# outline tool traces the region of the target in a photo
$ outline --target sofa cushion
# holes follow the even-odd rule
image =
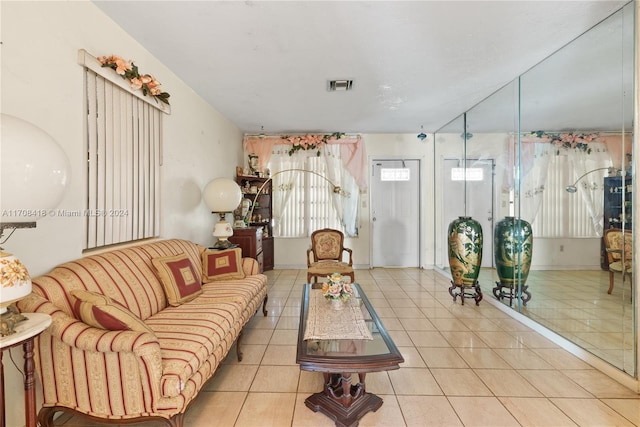
[[[240,332],[242,325],[239,321],[243,307],[238,303],[230,301],[223,302],[201,296],[192,301],[175,307],[169,307],[146,320],[147,323],[157,336],[162,355],[162,368],[161,391],[164,397],[172,397],[177,396],[182,392],[188,381],[208,363],[215,369],[229,350]]]
[[[245,275],[242,265],[242,253],[240,248],[235,248],[226,250],[207,250],[202,253],[203,267],[202,282],[205,283],[218,280],[237,279],[243,279]]]
[[[157,271],[166,294],[168,303],[173,306],[178,306],[193,299],[202,293],[200,277],[195,268],[186,254],[180,254],[174,256],[154,258],[152,262]]]
[[[77,317],[85,323],[91,326],[107,330],[128,330],[154,333],[146,324],[125,307],[107,296],[92,292],[81,290],[75,290],[71,292],[73,308]]]

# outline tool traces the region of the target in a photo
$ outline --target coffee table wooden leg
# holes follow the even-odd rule
[[[351,375],[347,373],[339,374],[335,374],[323,373],[324,379],[324,388],[323,392],[313,394],[305,400],[305,405],[314,411],[323,413],[335,421],[336,427],[353,427],[357,426],[360,418],[370,411],[375,411],[382,406],[383,400],[374,394],[365,392],[365,380],[366,374],[360,372],[358,384],[353,385]]]

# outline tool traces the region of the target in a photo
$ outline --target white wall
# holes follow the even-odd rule
[[[69,159],[72,174],[69,186],[59,208],[71,210],[83,210],[86,193],[84,180],[85,154],[83,139],[83,69],[77,62],[77,51],[81,48],[96,56],[115,54],[134,61],[142,72],[153,74],[162,83],[163,89],[171,94],[172,115],[164,116],[164,136],[162,176],[162,216],[161,237],[181,237],[206,245],[213,243],[211,232],[214,219],[201,200],[200,191],[210,179],[221,176],[234,177],[236,165],[242,164],[241,140],[243,134],[230,123],[90,2],[86,1],[52,2],[14,2],[0,1],[1,37],[1,111],[32,123],[46,131],[61,145]],[[82,257],[84,226],[82,218],[66,218],[57,217],[39,219],[36,229],[17,230],[3,246],[6,251],[16,254],[25,264],[33,276],[45,273],[58,263]],[[14,427],[24,425],[22,379],[4,354],[7,397],[7,426]],[[13,359],[21,363],[22,351],[13,349]]]

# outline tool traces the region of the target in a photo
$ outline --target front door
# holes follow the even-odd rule
[[[483,232],[483,246],[482,267],[493,267],[493,202],[494,198],[493,181],[494,159],[467,159],[467,170],[465,175],[464,166],[461,159],[443,159],[443,196],[443,206],[441,230],[445,242],[447,241],[448,225],[459,216],[470,216],[481,224]],[[443,260],[448,260],[448,249],[445,243]],[[465,176],[466,178],[466,204],[465,201]]]
[[[420,163],[418,159],[402,160],[394,160],[381,159],[372,161],[371,168],[372,172],[371,187],[371,221],[372,267],[420,267],[420,261]]]

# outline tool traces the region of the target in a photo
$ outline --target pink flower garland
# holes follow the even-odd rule
[[[128,81],[132,89],[137,90],[142,90],[144,96],[151,96],[160,101],[168,105],[170,96],[168,92],[163,92],[160,88],[160,84],[152,75],[146,74],[141,75],[138,71],[138,67],[131,61],[127,61],[118,56],[113,55],[97,57],[97,60],[101,63],[102,67],[112,68],[118,74]]]

